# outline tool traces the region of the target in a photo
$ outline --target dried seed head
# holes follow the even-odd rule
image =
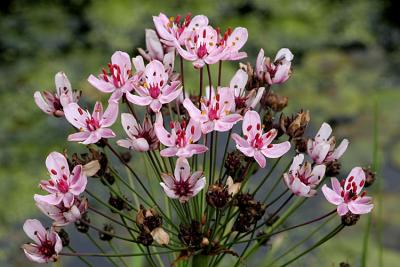
[[[371,170],[373,169],[367,168],[363,168],[365,175],[366,178],[365,183],[365,187],[368,187],[372,185],[375,181],[376,177],[376,173]]]
[[[243,180],[245,171],[246,171],[247,166],[250,159],[248,158],[242,153],[238,150],[235,150],[235,151],[228,153],[224,164],[225,167],[228,175],[231,176],[235,183],[236,182],[240,182]]]
[[[87,233],[89,229],[88,223],[89,225],[90,223],[90,219],[88,215],[88,213],[84,213],[83,215],[82,213],[81,219],[80,219],[75,222],[75,226],[78,231],[82,233]]]
[[[115,181],[115,177],[112,174],[107,172],[108,173],[103,174],[103,175],[100,180],[104,185],[113,185]]]
[[[153,242],[153,238],[151,234],[145,231],[142,231],[137,238],[137,241],[143,245],[146,246],[150,246]]]
[[[268,91],[263,96],[261,99],[261,104],[265,109],[269,108],[276,112],[279,112],[283,110],[288,104],[288,97],[280,95],[271,90]]]
[[[231,199],[231,195],[228,191],[227,187],[216,184],[212,185],[210,185],[206,194],[206,200],[208,204],[209,205],[215,208],[220,209],[224,208]]]
[[[307,145],[308,139],[304,137],[299,137],[301,138],[297,138],[293,140],[294,144],[295,144],[296,150],[299,153],[305,153],[307,150]]]
[[[293,116],[291,122],[287,128],[286,134],[293,139],[297,138],[302,137],[308,124],[310,120],[310,118],[309,111],[299,111],[293,119]]]
[[[200,248],[204,237],[202,232],[200,223],[197,221],[192,220],[191,224],[189,225],[180,225],[180,230],[178,236],[181,241],[189,248]]]
[[[125,163],[129,163],[130,159],[131,161],[132,156],[130,152],[128,151],[125,152],[120,154],[121,156],[121,157]]]
[[[65,247],[67,247],[70,243],[70,241],[68,233],[62,228],[58,231],[58,234],[62,242],[62,246]]]
[[[140,206],[140,208],[137,214],[136,218],[136,222],[139,228],[143,231],[149,232],[149,233],[155,229],[162,226],[162,218],[155,209],[146,209],[145,210],[143,206]]]
[[[352,226],[356,224],[360,217],[360,215],[356,214],[354,214],[349,211],[349,212],[341,217],[342,223],[343,225],[348,226]]]
[[[112,240],[113,236],[111,235],[115,234],[115,232],[114,227],[110,224],[104,224],[103,229],[104,232],[99,232],[99,236],[100,240],[107,241],[108,241]],[[111,234],[108,234],[109,233]]]
[[[121,197],[110,194],[110,198],[109,198],[108,202],[111,206],[120,211],[123,210],[131,211],[131,208],[127,202],[131,202],[125,197],[125,195],[123,200]],[[111,210],[111,212],[116,212],[113,210]]]
[[[332,177],[338,175],[340,172],[341,167],[341,163],[337,160],[333,160],[335,161],[331,161],[326,164],[326,174],[324,174],[328,177]]]

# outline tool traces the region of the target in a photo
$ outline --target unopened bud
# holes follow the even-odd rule
[[[82,214],[81,219],[80,219],[75,222],[75,226],[78,231],[82,233],[87,233],[89,229],[90,219],[87,213],[83,213],[85,214]]]
[[[341,167],[341,163],[337,160],[333,160],[335,161],[331,161],[326,164],[326,174],[324,174],[328,177],[333,177],[339,174],[340,172]]]
[[[99,161],[97,160],[93,160],[83,166],[83,171],[86,176],[92,176],[96,175],[98,171],[99,171],[101,167]]]
[[[342,224],[346,226],[352,226],[356,224],[360,217],[360,215],[356,214],[354,214],[349,211],[349,212],[344,215],[341,217],[342,221]]]
[[[61,228],[58,232],[58,234],[62,242],[62,246],[64,247],[67,247],[69,245],[70,241],[68,233],[63,229]]]
[[[145,246],[150,246],[153,242],[153,238],[151,234],[145,231],[142,231],[138,237],[137,236],[137,241]]]

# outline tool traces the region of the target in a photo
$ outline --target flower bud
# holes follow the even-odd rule
[[[100,240],[107,241],[108,241],[112,240],[113,236],[111,235],[115,234],[115,232],[114,227],[110,224],[105,224],[103,227],[103,231],[105,232],[99,232],[99,236]],[[106,234],[109,233],[111,234]],[[106,232],[108,233],[105,233]]]
[[[157,227],[159,228],[155,228],[151,233],[152,236],[155,241],[160,245],[165,245],[169,244],[170,238],[168,234],[162,227]]]
[[[209,245],[209,243],[210,243],[208,238],[204,237],[203,238],[201,243],[201,247],[205,247]]]
[[[295,144],[296,150],[299,153],[305,153],[307,150],[307,145],[308,139],[304,137],[300,137],[302,138],[297,138],[293,140],[294,144]]]
[[[132,156],[130,152],[128,151],[125,152],[120,154],[121,156],[121,157],[125,163],[129,163],[130,159],[131,161]]]
[[[365,187],[368,187],[372,185],[375,181],[375,172],[374,172],[369,168],[363,168],[363,170],[365,174],[366,179],[365,182]]]
[[[341,262],[339,266],[340,267],[351,267],[351,265],[349,263]]]
[[[360,215],[356,214],[354,214],[349,211],[346,214],[341,217],[342,223],[343,225],[348,226],[352,226],[356,224],[360,217]]]

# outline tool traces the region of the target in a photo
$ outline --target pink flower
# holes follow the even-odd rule
[[[102,138],[111,138],[115,137],[115,133],[109,128],[116,120],[118,115],[118,103],[111,101],[103,114],[103,107],[100,102],[96,102],[93,113],[91,115],[88,110],[84,111],[78,104],[74,103],[69,104],[65,109],[65,117],[75,128],[79,129],[79,132],[72,134],[68,136],[68,141],[77,141],[81,143],[86,145],[98,142]]]
[[[160,183],[168,197],[175,199],[179,199],[180,202],[187,202],[191,198],[195,196],[205,187],[206,181],[205,177],[201,171],[194,172],[192,175],[190,172],[190,167],[188,162],[186,158],[178,158],[175,169],[174,176],[168,174],[162,173],[162,178],[163,182]]]
[[[304,154],[300,154],[294,157],[293,161],[288,173],[284,173],[283,177],[286,184],[291,191],[296,195],[301,196],[308,197],[315,196],[316,192],[315,188],[320,182],[322,178],[325,174],[326,166],[324,165],[317,165],[312,167],[308,161],[303,164],[304,158]]]
[[[158,138],[163,145],[168,147],[160,151],[160,155],[164,157],[170,157],[175,156],[188,158],[193,156],[193,154],[200,154],[205,152],[209,149],[205,146],[200,144],[193,144],[201,138],[201,132],[200,125],[191,118],[187,125],[185,119],[180,122],[170,122],[171,133],[170,133],[164,128],[163,123],[163,119],[161,113],[158,112],[156,122],[154,125],[155,132]]]
[[[344,215],[349,211],[354,214],[362,214],[369,213],[373,209],[372,198],[365,196],[366,191],[361,193],[365,183],[365,173],[361,167],[354,167],[351,171],[347,178],[340,183],[336,178],[331,178],[332,189],[328,188],[326,184],[322,187],[322,191],[326,199],[331,203],[337,206],[337,211],[340,216]]]
[[[136,120],[132,114],[127,113],[123,113],[121,116],[121,121],[124,129],[127,135],[128,135],[128,139],[118,140],[117,143],[120,146],[140,152],[144,152],[157,149],[159,146],[159,141],[156,135],[152,124],[149,118],[145,117],[143,125],[138,124]]]
[[[138,95],[136,95],[129,93],[126,94],[128,101],[129,101],[137,105],[144,106],[150,105],[150,107],[155,113],[161,110],[162,105],[170,102],[177,98],[181,92],[181,88],[177,89],[180,85],[180,81],[173,81],[169,83],[169,76],[161,62],[157,60],[152,60],[146,67],[144,73],[144,80],[142,84],[134,88]]]
[[[272,142],[275,138],[277,134],[276,129],[273,129],[264,134],[263,133],[263,128],[261,125],[260,117],[258,113],[254,111],[246,111],[243,121],[242,130],[244,135],[244,139],[234,132],[232,135],[232,139],[236,142],[236,146],[242,153],[248,157],[252,157],[256,160],[260,167],[264,168],[266,164],[266,160],[265,157],[270,158],[278,158],[287,152],[290,148],[290,142],[287,141],[282,143],[276,144],[272,144]]]
[[[291,74],[291,62],[293,59],[293,55],[290,50],[286,48],[281,48],[278,52],[273,63],[270,62],[270,58],[264,58],[264,49],[261,49],[258,55],[256,63],[256,72],[258,79],[262,80],[270,85],[275,84],[279,84],[283,83],[288,80]]]
[[[248,56],[246,52],[239,52],[239,51],[244,45],[247,41],[248,37],[248,32],[246,28],[240,27],[236,27],[233,31],[229,30],[225,33],[224,37],[221,41],[220,39],[219,45],[224,47],[223,56],[220,60],[239,60],[244,58]]]
[[[58,117],[64,116],[63,108],[69,104],[69,103],[78,102],[81,92],[73,92],[70,82],[64,72],[59,72],[55,75],[56,93],[51,93],[47,91],[43,91],[43,97],[40,92],[36,91],[34,94],[34,98],[35,102],[40,109],[47,114],[52,115]]]
[[[25,232],[34,242],[34,243],[23,244],[22,248],[28,259],[34,262],[41,263],[55,262],[58,258],[58,254],[62,249],[62,242],[59,236],[53,229],[47,230],[42,225],[39,220],[33,219],[29,219],[24,222],[23,228]]]
[[[82,169],[82,165],[76,165],[71,173],[70,171],[68,163],[65,157],[61,153],[53,152],[48,155],[46,161],[46,165],[50,176],[50,180],[40,182],[40,187],[51,194],[44,196],[35,194],[34,198],[36,202],[44,202],[50,205],[57,205],[63,202],[64,207],[70,207],[74,204],[75,198],[74,196],[78,196],[85,190],[87,182],[87,178]]]
[[[332,132],[330,125],[324,122],[318,132],[314,139],[314,140],[309,139],[307,145],[307,150],[308,154],[314,162],[318,164],[330,162],[339,159],[347,149],[349,142],[347,139],[344,139],[339,146],[335,150],[336,142],[335,137],[329,138]]]
[[[143,48],[138,48],[139,53],[148,61],[157,60],[162,61],[164,57],[164,50],[159,38],[154,30],[150,29],[146,29],[145,32],[146,50],[141,49]]]
[[[221,60],[224,56],[230,53],[222,53],[226,48],[223,46],[218,44],[219,40],[218,32],[210,26],[203,26],[192,32],[191,36],[187,38],[184,44],[186,49],[183,49],[178,41],[175,41],[175,47],[180,55],[185,59],[189,61],[192,61],[195,68],[202,68],[206,64],[213,64]]]
[[[192,18],[190,14],[186,16],[184,20],[181,21],[181,16],[178,15],[176,18],[169,18],[164,14],[160,12],[159,16],[153,16],[153,21],[156,28],[158,34],[166,45],[173,47],[176,41],[181,45],[185,44],[186,39],[191,36],[192,32],[201,27],[208,25],[208,18],[203,15],[198,15]]]
[[[46,215],[53,220],[53,226],[59,227],[67,225],[76,221],[80,219],[82,214],[86,212],[88,205],[87,198],[80,199],[74,196],[74,203],[70,206],[65,206],[63,202],[56,205],[51,205],[45,202],[37,201],[36,206]]]
[[[203,97],[201,100],[201,111],[194,105],[192,101],[188,98],[184,100],[183,104],[192,119],[200,123],[203,134],[206,134],[212,131],[218,131],[222,132],[230,130],[233,126],[235,124],[242,119],[242,116],[238,114],[231,114],[232,111],[235,111],[235,106],[234,91],[227,87],[219,87],[216,96],[213,87],[211,93],[211,98],[209,95],[209,87],[206,87],[206,93],[207,97]]]
[[[120,51],[116,51],[111,58],[111,63],[108,64],[108,73],[103,67],[103,73],[98,75],[98,77],[93,76],[95,75],[90,75],[88,79],[89,83],[100,91],[106,93],[112,93],[111,99],[118,101],[122,97],[124,93],[130,92],[133,88],[133,84],[136,76],[132,76],[132,71],[131,60],[128,54]]]
[[[250,108],[255,108],[259,102],[264,92],[265,88],[263,87],[258,88],[258,90],[252,89],[250,91],[246,90],[245,86],[246,86],[248,78],[248,74],[243,70],[239,69],[231,80],[230,83],[230,89],[234,91],[236,111],[244,111]]]

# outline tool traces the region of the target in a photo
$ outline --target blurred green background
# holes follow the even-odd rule
[[[86,100],[92,101],[100,95],[85,81],[89,74],[99,72],[101,66],[105,66],[114,50],[123,50],[133,56],[137,54],[136,47],[144,47],[144,28],[153,27],[151,16],[163,12],[169,15],[192,13],[207,15],[213,25],[219,25],[222,29],[239,26],[248,27],[249,39],[244,50],[248,52],[252,64],[261,47],[272,57],[280,47],[289,47],[295,55],[293,76],[284,86],[274,88],[280,93],[289,96],[289,113],[303,108],[311,110],[312,124],[311,129],[315,131],[323,121],[329,121],[336,127],[335,136],[349,138],[351,143],[348,151],[343,158],[344,174],[354,165],[368,166],[372,162],[373,118],[373,106],[376,101],[379,106],[379,152],[380,170],[378,175],[383,187],[382,222],[384,226],[381,232],[377,230],[378,212],[373,213],[368,266],[372,267],[379,266],[378,255],[380,239],[383,247],[383,266],[394,267],[400,262],[399,170],[400,166],[400,84],[398,72],[400,64],[400,19],[398,2],[386,0],[382,1],[362,0],[318,0],[226,1],[204,0],[182,2],[173,0],[165,1],[122,1],[110,0],[102,1],[77,0],[73,1],[0,1],[0,24],[0,197],[0,266],[34,266],[25,260],[18,247],[27,240],[21,228],[23,221],[27,218],[41,216],[34,206],[32,194],[38,192],[37,184],[40,179],[45,177],[44,159],[50,151],[77,147],[66,143],[65,139],[70,130],[63,120],[48,117],[35,106],[33,99],[33,91],[54,88],[54,74],[61,70],[67,73],[75,89],[82,89]],[[367,217],[363,217],[357,226],[349,229],[305,259],[297,262],[292,266],[339,266],[339,262],[346,261],[355,266],[360,266],[362,243]],[[237,64],[227,67],[223,80],[228,82]],[[66,262],[62,266],[80,266],[75,262]],[[100,261],[97,266],[108,266]],[[376,188],[371,190],[377,195]]]

